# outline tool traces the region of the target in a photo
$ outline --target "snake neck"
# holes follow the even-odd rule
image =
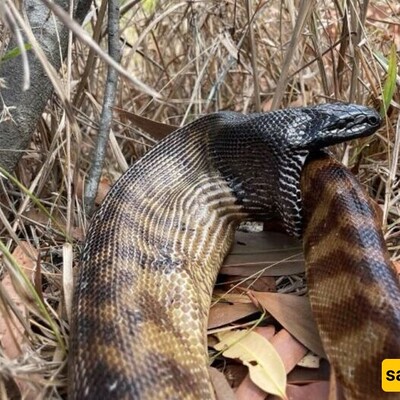
[[[280,125],[279,113],[273,118],[266,118],[266,114],[254,114],[249,118],[240,114],[230,113],[223,113],[224,122],[220,124],[219,130],[210,132],[208,139],[208,150],[213,164],[236,198],[236,203],[242,207],[248,219],[262,221],[277,219],[281,221],[287,233],[297,237],[301,236],[302,224],[300,181],[301,171],[309,151],[302,148],[292,147],[287,140],[291,121],[286,121],[287,125]],[[281,131],[281,135],[277,134],[275,130]]]

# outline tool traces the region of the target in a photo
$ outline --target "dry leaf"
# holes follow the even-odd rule
[[[276,278],[272,276],[260,276],[262,277],[249,278],[246,280],[245,285],[246,288],[250,288],[253,290],[260,292],[276,292]],[[232,279],[236,279],[233,276]]]
[[[296,366],[289,374],[287,378],[289,383],[294,384],[302,384],[315,382],[320,381],[329,381],[330,377],[330,366],[328,361],[324,359],[321,359],[319,368],[308,368],[300,367]]]
[[[318,355],[326,358],[316,324],[312,315],[310,304],[308,298],[293,295],[274,293],[262,293],[252,291],[248,293],[283,326],[288,331],[301,343],[313,352]]]
[[[95,200],[95,204],[99,205],[100,204],[101,204],[110,189],[112,185],[110,181],[107,177],[102,177],[100,180]],[[76,184],[75,192],[78,198],[82,198],[84,193],[84,185],[85,183],[82,177],[83,176],[78,176]]]
[[[262,328],[257,328],[254,330],[261,334],[269,340],[274,347],[281,358],[285,368],[286,373],[290,372],[296,365],[298,361],[302,359],[308,350],[289,334],[286,330],[282,329],[275,335],[269,331]],[[266,394],[255,386],[251,381],[248,375],[239,386],[236,393],[239,400],[245,400],[250,399],[255,400],[262,400],[265,398]]]
[[[24,337],[23,333],[25,329],[12,312],[4,312],[0,314],[0,343],[5,355],[10,359],[14,359],[21,355],[21,347]],[[21,241],[13,252],[13,256],[27,276],[31,279],[35,269],[36,261],[38,254],[37,250],[28,242]],[[23,318],[27,312],[24,302],[15,287],[8,271],[1,282],[3,294],[3,297],[7,297],[9,302],[13,302],[12,303]],[[28,383],[21,379],[16,378],[15,381],[21,392],[24,399],[32,399],[37,398],[37,393],[30,387]],[[31,374],[31,378],[34,379],[35,375]]]
[[[236,400],[235,394],[230,386],[223,373],[222,373],[215,368],[209,366],[209,372],[212,383],[216,396],[216,400]]]
[[[288,385],[287,390],[287,394],[290,400],[301,400],[310,399],[327,400],[329,391],[329,382],[323,381],[325,382],[317,382],[301,386],[293,385]]]
[[[8,358],[13,359],[19,356],[21,351],[20,346],[23,340],[23,334],[24,328],[13,314],[11,312],[6,314],[0,315],[0,338],[1,346]],[[14,257],[28,277],[31,277],[35,267],[35,259],[38,255],[36,249],[27,242],[22,242],[22,240],[12,253]],[[14,286],[13,281],[9,273],[7,271],[2,281],[3,292],[4,291],[8,298],[15,306],[22,316],[25,316],[27,312],[23,301]],[[9,319],[12,314],[11,320]]]
[[[309,368],[319,368],[320,364],[320,357],[317,356],[311,353],[308,353],[299,361],[297,365],[302,367]]]
[[[11,312],[7,312],[3,311],[0,315],[0,345],[5,354],[8,358],[13,359],[19,356],[21,352],[21,344],[23,340],[23,336],[24,328]],[[26,312],[23,302],[15,290],[9,274],[7,273],[2,281],[2,289],[23,316]]]
[[[262,400],[267,396],[266,392],[261,389],[256,385],[252,381],[249,374],[247,374],[238,387],[236,393],[237,400]],[[275,327],[271,325],[264,327],[257,327],[253,330],[268,340],[272,339],[275,334]]]
[[[306,354],[308,350],[299,342],[287,331],[284,329],[282,329],[270,340],[272,344],[281,358],[285,368],[286,373],[289,373]]]
[[[121,116],[134,123],[138,127],[158,140],[162,139],[175,130],[179,128],[178,126],[171,125],[158,122],[144,117],[128,111],[116,107],[112,109],[117,112]]]
[[[246,304],[238,303],[216,303],[210,310],[209,318],[208,323],[208,328],[211,329],[225,325],[236,321],[240,319],[260,311],[254,304],[250,303]]]
[[[276,328],[272,325],[267,325],[269,326],[260,327],[256,327],[254,330],[254,331],[264,337],[265,339],[270,340],[273,338],[276,333]]]
[[[393,263],[394,267],[397,272],[397,274],[400,274],[400,261],[393,261]]]
[[[253,331],[242,330],[238,331],[222,332],[217,335],[221,342],[214,346],[218,350],[223,351],[223,355],[229,358],[239,359],[248,367],[251,380],[264,391],[269,393],[278,395],[281,398],[285,399],[286,375],[283,363],[276,351],[269,341],[259,334]]]
[[[251,381],[249,374],[247,374],[247,375],[240,384],[235,393],[236,395],[236,399],[239,400],[264,400],[267,396],[266,392],[261,389]]]
[[[229,254],[225,259],[220,272],[221,274],[243,276],[248,276],[252,275],[261,276],[278,276],[296,274],[304,271],[304,260],[301,247],[298,241],[280,233],[272,232],[249,233],[240,231],[236,233],[233,246]]]

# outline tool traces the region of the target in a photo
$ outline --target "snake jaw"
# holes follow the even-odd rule
[[[303,228],[302,204],[300,186],[301,172],[307,157],[311,151],[315,151],[347,140],[370,135],[378,129],[381,123],[381,118],[375,110],[360,105],[335,103],[336,104],[325,104],[309,108],[293,109],[292,112],[299,112],[298,123],[290,125],[286,133],[288,148],[283,148],[279,156],[280,164],[278,184],[279,188],[278,200],[276,206],[279,212],[280,218],[287,233],[296,237],[301,237]]]

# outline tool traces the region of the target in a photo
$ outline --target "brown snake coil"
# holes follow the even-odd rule
[[[392,266],[381,230],[379,218],[375,208],[357,180],[347,169],[326,155],[321,155],[314,160],[309,160],[305,166],[302,175],[303,206],[305,221],[305,229],[303,237],[309,295],[314,317],[317,323],[326,352],[339,380],[342,384],[347,399],[400,399],[400,393],[384,393],[381,388],[381,363],[386,358],[400,358],[400,297],[399,280]]]
[[[220,265],[230,246],[236,225],[243,219],[264,220],[275,217],[280,218],[288,232],[300,236],[302,229],[302,207],[299,177],[308,152],[345,140],[370,134],[380,125],[380,119],[376,112],[363,106],[330,104],[320,106],[244,116],[236,113],[219,113],[208,115],[172,133],[130,168],[114,186],[94,217],[88,232],[75,294],[71,333],[70,384],[69,395],[72,399],[213,399],[214,395],[207,371],[206,325],[212,290]],[[344,354],[340,347],[347,340],[363,340],[364,331],[350,332],[353,324],[347,321],[349,336],[338,330],[337,309],[333,301],[318,289],[318,278],[312,272],[326,253],[314,251],[314,243],[321,247],[313,225],[321,222],[319,214],[311,212],[314,187],[307,187],[308,182],[316,179],[310,166],[310,178],[305,177],[305,250],[307,263],[315,267],[309,268],[310,296],[327,353],[351,398],[376,398],[360,396],[356,393],[367,393],[353,378],[358,371],[360,354]],[[391,299],[384,296],[382,300],[396,318],[382,328],[388,339],[387,345],[377,339],[368,362],[390,353],[390,345],[399,347],[394,334],[387,334],[388,330],[399,326],[399,311],[389,307]],[[340,273],[333,280],[322,277],[323,286],[339,294],[343,286]],[[352,272],[353,290],[359,300],[364,278],[360,280]],[[374,281],[373,292],[366,296],[370,300],[382,295],[375,290],[384,288]],[[380,263],[385,279],[394,277],[387,264]],[[385,248],[380,235],[374,245]],[[343,291],[343,301],[349,301],[348,292]],[[379,274],[366,274],[372,280],[376,280]],[[369,371],[378,366],[362,364]],[[341,204],[339,211],[352,212]],[[376,313],[366,316],[372,323]],[[368,328],[367,335],[375,335]],[[333,230],[326,233],[329,238]]]

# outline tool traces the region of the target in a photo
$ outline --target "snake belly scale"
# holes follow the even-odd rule
[[[133,165],[116,183],[93,218],[87,236],[74,296],[69,367],[69,399],[214,399],[214,394],[207,371],[206,326],[212,290],[220,266],[230,246],[236,225],[244,219],[262,220],[280,218],[289,234],[302,236],[302,205],[300,187],[301,170],[309,152],[333,144],[373,133],[381,123],[377,112],[363,106],[336,104],[318,106],[247,115],[225,112],[207,115],[172,133]]]

